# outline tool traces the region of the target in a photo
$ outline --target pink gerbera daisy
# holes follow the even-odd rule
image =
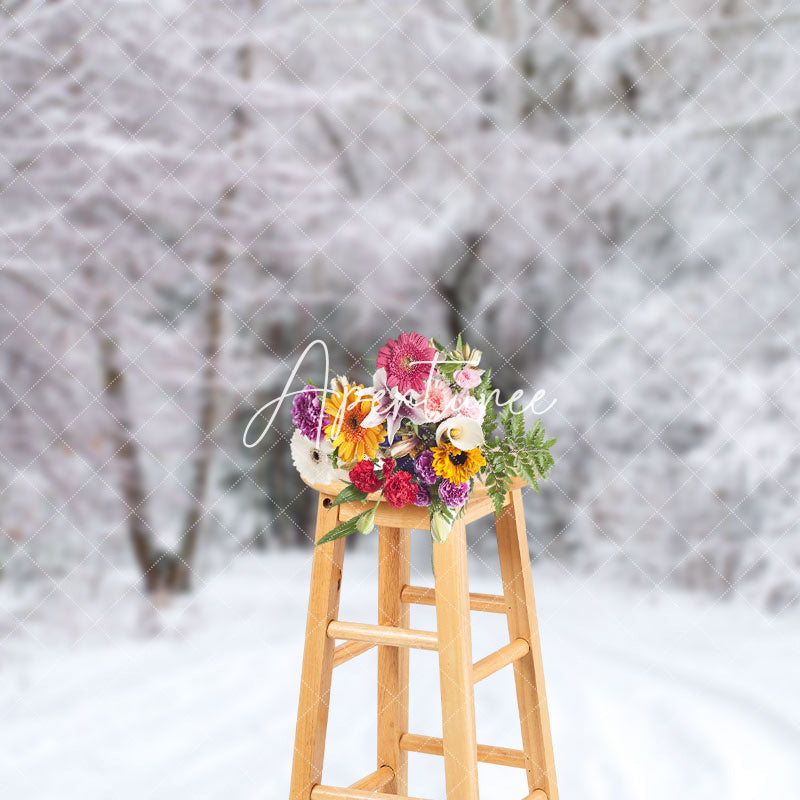
[[[436,352],[424,336],[411,331],[411,334],[401,333],[397,340],[388,339],[386,345],[379,350],[377,357],[377,367],[384,367],[386,371],[387,385],[392,388],[396,387],[401,394],[405,395],[410,391],[419,393],[424,391],[426,382],[431,373]]]

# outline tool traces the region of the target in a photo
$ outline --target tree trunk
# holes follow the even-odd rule
[[[208,285],[205,321],[205,341],[203,349],[204,364],[200,390],[201,394],[198,424],[201,437],[195,450],[189,489],[190,501],[179,542],[172,589],[187,592],[191,587],[191,578],[199,539],[205,517],[214,457],[214,430],[219,418],[219,355],[224,342],[224,290],[226,275],[231,263],[229,224],[235,213],[234,203],[237,191],[235,183],[223,192],[217,204],[221,240],[210,260],[211,277]],[[245,156],[240,150],[248,124],[247,112],[243,103],[232,113],[233,125],[229,141],[231,159],[239,164]],[[251,44],[244,44],[238,52],[239,76],[244,83],[253,79],[253,49]],[[252,0],[253,13],[260,7],[260,0]]]
[[[209,287],[205,321],[205,343],[203,349],[204,364],[201,381],[199,418],[200,440],[196,446],[189,488],[190,502],[179,543],[172,588],[177,591],[188,591],[191,587],[191,577],[197,549],[198,540],[206,510],[209,482],[213,460],[214,430],[218,418],[219,392],[218,355],[222,345],[223,326],[223,284],[224,272],[227,266],[227,253],[221,244],[212,258],[213,280]]]
[[[502,125],[508,131],[512,130],[520,121],[523,98],[523,82],[521,66],[521,39],[520,35],[522,10],[519,6],[519,0],[495,0],[494,9],[496,34],[505,45],[507,54],[507,62],[506,69],[502,75],[500,104]]]
[[[436,287],[448,306],[447,319],[448,334],[451,340],[455,341],[458,335],[462,333],[472,320],[480,287],[476,284],[481,280],[482,264],[480,260],[480,252],[482,237],[476,233],[469,233],[464,238],[463,244],[459,243],[462,250],[454,264],[447,271],[445,278]]]
[[[120,363],[120,353],[116,340],[108,333],[101,330],[100,355],[104,402],[114,422],[112,435],[113,459],[117,464],[120,472],[120,489],[123,502],[128,511],[127,527],[136,562],[143,579],[145,589],[149,594],[164,589],[171,579],[172,561],[168,554],[156,546],[152,530],[147,517],[145,481],[141,461],[141,451],[133,435],[126,385],[126,379]]]

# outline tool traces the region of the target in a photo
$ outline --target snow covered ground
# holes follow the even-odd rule
[[[79,597],[60,625],[43,605],[28,609],[24,633],[11,633],[0,645],[0,796],[9,800],[153,800],[280,799],[287,798],[310,560],[309,553],[272,553],[239,558],[191,598],[160,612],[144,609],[133,592],[102,603]],[[534,569],[561,794],[564,800],[763,800],[796,800],[800,795],[800,618],[795,612],[771,619],[737,601],[722,606],[672,593],[639,594],[562,575],[550,563]],[[335,672],[325,781],[345,786],[373,769],[375,654],[370,652]],[[512,677],[505,669],[477,688],[479,742],[519,746]],[[342,618],[375,621],[374,538],[346,559]],[[437,735],[440,728],[435,654],[415,651],[412,655],[412,731]],[[510,768],[481,766],[483,800],[517,800],[526,794],[522,773]],[[425,798],[445,798],[440,758],[411,755],[411,794]],[[474,614],[475,658],[502,644],[504,623],[494,615]],[[499,584],[493,560],[473,558],[471,580],[475,591],[497,591]],[[431,582],[423,534],[415,539],[415,583]],[[433,627],[433,609],[413,609],[413,627]],[[3,596],[0,613],[7,614],[12,600]]]

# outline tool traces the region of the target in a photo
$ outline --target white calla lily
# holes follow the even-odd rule
[[[436,443],[440,445],[443,439],[461,450],[470,450],[484,444],[483,432],[480,423],[465,416],[458,415],[448,418],[439,424],[436,431]]]

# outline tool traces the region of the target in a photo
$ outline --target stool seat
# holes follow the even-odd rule
[[[433,542],[434,588],[410,584],[410,530],[429,528],[428,509],[409,506],[397,510],[383,500],[378,503],[375,520],[378,527],[378,624],[339,620],[338,615],[346,536],[318,544],[314,551],[289,800],[414,800],[408,796],[408,752],[423,753],[443,757],[447,800],[479,800],[478,762],[484,762],[525,769],[529,791],[524,800],[558,800],[558,793],[521,491],[524,481],[516,479],[507,493],[499,516],[484,484],[475,484],[467,508],[455,521],[446,542]],[[332,672],[372,648],[377,648],[377,753],[376,770],[345,788],[324,785],[322,776]],[[513,669],[523,750],[476,743],[474,688],[477,683],[510,665]],[[409,732],[409,651],[413,647],[438,652],[443,734]],[[494,513],[503,595],[471,594],[468,585],[466,524]],[[508,643],[475,662],[472,656],[470,611],[504,614],[507,622]],[[316,540],[366,509],[362,501],[332,504],[345,482],[312,487],[319,493]],[[434,605],[437,631],[415,630],[410,625],[411,604]],[[379,493],[368,496],[367,503],[378,502]]]
[[[409,505],[396,510],[385,499],[380,499],[374,523],[379,526],[406,528],[417,530],[429,530],[430,524],[428,508]],[[483,482],[476,481],[473,486],[467,506],[462,518],[466,524],[493,513],[494,507],[486,486]],[[306,483],[326,498],[330,507],[331,500],[349,485],[341,481],[335,481],[324,485]],[[360,501],[340,504],[339,509],[339,522],[345,522],[363,512],[367,506]],[[523,478],[515,477],[512,481],[509,492],[506,497],[505,505],[509,504],[511,492],[527,485]],[[373,504],[379,500],[381,492],[373,492],[367,496],[365,504]]]

